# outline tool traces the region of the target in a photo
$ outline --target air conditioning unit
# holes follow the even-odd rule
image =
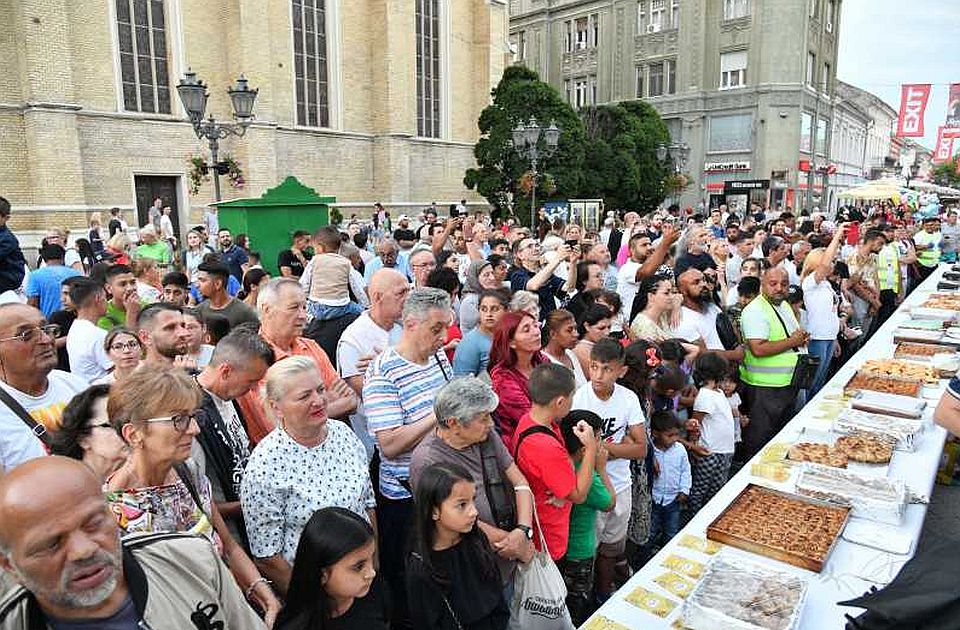
[[[652,23],[647,25],[646,30],[646,34],[658,33],[661,29],[661,24]]]

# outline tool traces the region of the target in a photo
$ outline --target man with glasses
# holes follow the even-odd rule
[[[432,271],[436,268],[436,259],[432,251],[427,248],[414,249],[409,258],[409,265],[411,270],[414,289],[415,288],[427,287],[427,278]]]
[[[46,455],[40,437],[48,429],[54,429],[59,426],[62,410],[73,396],[86,388],[87,383],[75,375],[55,369],[58,360],[54,342],[59,331],[57,326],[49,324],[37,308],[21,304],[0,305],[0,387],[5,395],[0,395],[0,472],[6,473],[25,461]],[[28,414],[32,420],[29,427],[26,418],[21,418],[18,410]]]
[[[538,295],[540,307],[540,322],[545,321],[550,312],[556,309],[556,298],[563,298],[576,287],[576,262],[579,258],[580,252],[579,247],[571,248],[565,244],[558,246],[555,257],[542,264],[542,249],[539,242],[531,238],[525,238],[519,242],[514,258],[516,267],[510,274],[511,291],[527,290]],[[569,262],[566,282],[553,274],[561,262]]]
[[[364,279],[369,284],[374,272],[382,268],[388,268],[395,269],[405,276],[409,278],[411,274],[408,265],[408,261],[406,257],[399,257],[399,249],[396,242],[391,239],[384,239],[377,245],[376,249],[378,256],[365,265]]]
[[[93,382],[106,377],[113,365],[103,344],[108,332],[95,324],[106,312],[106,298],[104,289],[100,284],[87,278],[81,278],[73,282],[69,291],[70,300],[76,308],[77,318],[73,323],[67,336],[66,346],[69,359],[71,372],[89,382]]]

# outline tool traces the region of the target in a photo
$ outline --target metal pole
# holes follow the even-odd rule
[[[209,145],[211,153],[211,158],[213,165],[214,174],[213,175],[214,183],[215,201],[219,202],[221,199],[221,192],[219,178],[219,172],[217,167],[218,161],[218,149],[219,141],[216,132],[209,137]]]
[[[531,197],[531,234],[535,231],[537,226],[536,221],[537,214],[536,199],[536,192],[538,176],[537,165],[538,157],[536,148],[535,146],[531,148],[531,159],[533,179]]]

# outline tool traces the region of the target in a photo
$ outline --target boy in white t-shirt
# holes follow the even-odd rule
[[[590,354],[589,383],[579,388],[573,398],[571,409],[594,411],[603,420],[602,439],[610,457],[606,468],[616,494],[616,505],[612,511],[599,514],[597,522],[599,547],[597,552],[595,589],[598,601],[603,602],[614,592],[614,577],[619,564],[628,575],[625,547],[628,525],[632,508],[632,478],[630,470],[630,460],[643,460],[646,454],[647,440],[643,414],[636,394],[615,382],[626,373],[623,346],[611,337],[595,342]]]
[[[692,473],[692,485],[689,504],[689,513],[691,517],[719,491],[728,479],[735,448],[736,424],[726,395],[722,390],[720,384],[729,370],[729,363],[716,353],[707,353],[697,358],[694,368],[694,378],[699,389],[693,408],[692,416],[688,423],[688,429],[699,438],[697,442],[698,449],[688,449],[696,455],[691,463]]]

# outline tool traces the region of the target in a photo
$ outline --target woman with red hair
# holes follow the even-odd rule
[[[502,318],[493,339],[489,360],[489,369],[492,385],[499,398],[499,404],[495,413],[497,429],[508,451],[513,453],[513,441],[514,431],[520,418],[531,409],[531,401],[528,388],[528,378],[536,366],[549,360],[541,352],[541,332],[537,320],[525,311],[506,313]]]

